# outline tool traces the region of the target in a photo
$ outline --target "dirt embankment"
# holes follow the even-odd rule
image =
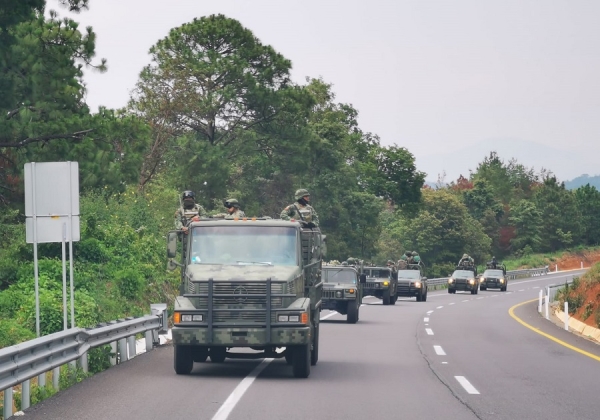
[[[600,259],[593,259],[594,255],[589,258],[589,264],[584,262],[584,267],[593,267],[580,278],[575,287],[570,288],[566,296],[561,296],[561,305],[564,304],[565,298],[569,303],[569,307],[572,316],[578,320],[586,324],[596,328],[600,328],[600,264],[593,263],[600,261]],[[566,257],[564,261],[565,267],[569,264],[575,264],[577,261],[573,258]],[[579,268],[581,265],[581,257],[578,264],[573,268]],[[559,261],[559,269],[570,269],[568,268],[562,268]],[[600,254],[600,251],[595,251],[595,254]],[[575,308],[575,313],[571,312]]]
[[[581,268],[582,261],[584,268],[588,268],[600,261],[600,249],[594,249],[596,250],[584,251],[576,253],[571,253],[565,254],[553,262],[549,263],[550,269],[554,270],[556,264],[558,264],[558,270],[564,270],[577,269]]]

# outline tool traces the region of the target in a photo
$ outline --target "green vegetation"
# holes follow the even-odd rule
[[[443,188],[424,187],[425,174],[419,171],[409,150],[398,145],[384,146],[376,134],[363,131],[358,123],[358,111],[350,104],[337,102],[331,83],[308,77],[303,85],[290,80],[291,62],[236,21],[221,15],[201,17],[174,29],[151,48],[151,62],[143,69],[126,109],[102,109],[92,114],[85,102],[83,68],[106,71],[108,63],[95,57],[96,36],[92,29],[81,30],[76,22],[53,14],[43,17],[44,0],[10,0],[0,7],[0,112],[0,179],[0,347],[31,339],[35,332],[32,247],[25,243],[23,164],[32,161],[78,161],[80,168],[82,240],[74,244],[76,321],[83,328],[120,317],[147,314],[150,303],[171,302],[178,284],[177,275],[166,271],[165,235],[173,226],[173,217],[181,190],[194,189],[198,201],[210,212],[222,212],[222,199],[236,197],[248,215],[277,217],[299,187],[308,189],[328,239],[328,257],[344,261],[350,255],[381,263],[413,248],[422,255],[430,277],[447,276],[463,253],[470,253],[480,264],[494,255],[500,260],[518,256],[509,266],[539,265],[533,253],[600,244],[600,193],[592,186],[570,192],[548,172],[538,173],[514,161],[504,162],[492,151],[467,178],[462,177]],[[63,329],[61,244],[39,245],[42,334]],[[108,349],[98,349],[90,359],[91,371],[107,368]],[[87,0],[62,1],[72,9],[85,9]]]
[[[568,302],[569,308],[569,313],[572,315],[582,309],[580,316],[584,321],[593,316],[596,326],[600,329],[600,263],[596,263],[583,276],[574,279],[572,284],[561,289],[557,294],[557,299],[560,303],[560,307],[563,307],[565,302]]]

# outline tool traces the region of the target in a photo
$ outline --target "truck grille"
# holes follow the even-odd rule
[[[214,281],[214,295],[231,295],[229,296],[217,296],[213,297],[213,304],[215,309],[241,309],[245,308],[266,309],[266,283],[262,282],[250,283],[241,283],[219,282]],[[194,283],[195,288],[192,293],[204,294],[208,294],[208,283]],[[276,294],[280,294],[284,293],[284,287],[282,283],[272,283],[271,288],[271,293]],[[271,304],[272,308],[280,308],[284,305],[281,297],[271,297]],[[196,307],[207,307],[208,303],[208,297],[196,297]],[[265,319],[263,314],[261,319]]]
[[[402,282],[404,283],[399,282],[397,286],[398,293],[401,294],[405,293],[409,293],[410,289],[410,283],[408,282]]]
[[[366,282],[365,284],[365,288],[372,289],[378,288],[377,287],[378,282]]]
[[[325,299],[334,299],[335,297],[336,290],[334,289],[323,289],[322,298]]]

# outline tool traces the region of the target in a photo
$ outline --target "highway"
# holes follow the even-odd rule
[[[563,282],[579,272],[567,272],[509,282],[508,291],[487,290],[475,295],[460,292],[451,295],[444,291],[430,291],[427,302],[417,302],[413,299],[399,299],[395,306],[384,306],[375,298],[365,298],[358,324],[347,324],[344,316],[325,310],[321,315],[320,356],[308,379],[296,379],[283,359],[260,361],[226,360],[224,364],[196,363],[190,376],[177,376],[173,369],[173,347],[164,346],[92,377],[27,410],[25,419],[174,419],[231,420],[370,419],[526,419],[530,420],[599,419],[600,345],[575,336],[544,320],[537,313],[537,300],[512,309],[520,322],[509,314],[509,309],[537,297],[541,286]],[[523,322],[556,338],[562,343],[551,340],[524,326]],[[577,352],[565,345],[573,346],[588,354]]]

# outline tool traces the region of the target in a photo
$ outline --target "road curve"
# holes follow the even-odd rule
[[[28,419],[179,419],[235,420],[250,419],[362,419],[372,417],[379,419],[557,419],[597,419],[600,406],[596,395],[600,381],[600,363],[550,340],[523,326],[509,315],[508,310],[514,305],[537,297],[540,286],[563,281],[568,274],[559,273],[532,279],[515,280],[509,283],[508,292],[486,291],[477,295],[430,292],[428,302],[418,303],[413,299],[399,300],[395,306],[383,306],[376,298],[365,299],[357,325],[346,324],[344,316],[323,311],[319,362],[308,379],[294,379],[289,368],[281,358],[266,365],[254,381],[241,381],[259,365],[259,361],[227,360],[224,364],[196,363],[191,376],[177,376],[173,370],[173,350],[171,346],[162,347],[99,374],[27,410]],[[600,355],[600,346],[565,332],[537,315],[535,302],[516,308],[515,314],[526,322],[590,353]]]

